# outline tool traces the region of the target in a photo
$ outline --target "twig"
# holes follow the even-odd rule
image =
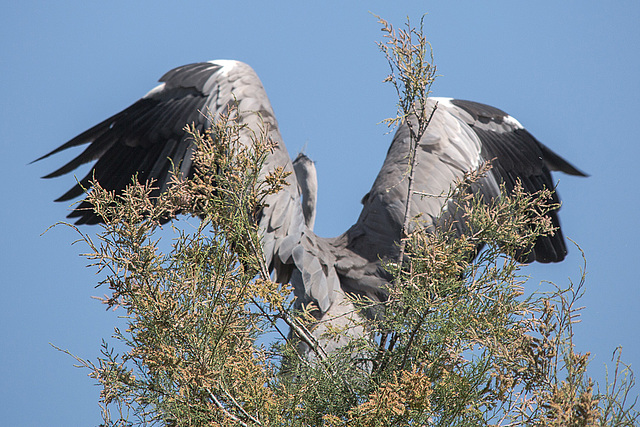
[[[256,424],[260,426],[264,425],[256,418],[252,416],[244,410],[244,409],[227,390],[224,389],[222,390],[225,394],[240,411],[250,420]]]
[[[238,417],[234,415],[228,411],[211,391],[208,387],[206,390],[212,400],[219,409],[228,417],[234,421],[240,424],[244,427],[248,427],[248,424],[244,422]]]

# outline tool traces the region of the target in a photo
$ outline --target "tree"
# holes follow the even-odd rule
[[[213,128],[204,134],[188,128],[197,147],[192,178],[176,175],[168,191],[151,198],[153,183],[139,184],[135,178],[122,196],[107,192],[95,181],[87,199],[105,222],[96,239],[77,229],[90,250],[86,257],[105,275],[101,283],[110,290],[102,302],[125,313],[128,327],[113,334],[128,350],[118,355],[106,341],[96,362],[76,358],[100,384],[104,425],[219,425],[298,426],[494,425],[633,425],[639,418],[633,403],[627,403],[634,376],[617,358],[613,381],[600,393],[586,374],[588,356],[574,352],[572,336],[585,277],[563,288],[551,285],[546,293],[523,294],[520,258],[538,237],[554,232],[545,214],[555,208],[550,189],[531,195],[518,187],[489,205],[468,190],[490,164],[469,175],[448,195],[465,215],[464,234],[458,238],[449,222],[433,233],[408,224],[415,219],[406,217],[402,255],[387,267],[395,276],[384,302],[352,298],[356,308],[383,314],[359,319],[369,333],[326,355],[317,349],[317,357],[310,359],[299,356],[297,342],[318,349],[310,330],[315,320],[309,311],[295,312],[290,287],[271,281],[264,261],[255,218],[268,194],[281,190],[287,174],[279,169],[262,178],[260,170],[272,146],[267,130],[255,134],[253,148],[239,144],[239,135],[245,127],[231,110],[226,115],[212,118]],[[382,45],[392,68],[390,79],[399,94],[399,114],[388,122],[411,121],[414,144],[428,125],[432,111],[422,108],[436,73],[423,31],[410,26],[398,31],[380,19],[387,41]],[[197,225],[170,220],[179,214],[193,218]],[[346,331],[328,327],[328,338],[342,337]]]

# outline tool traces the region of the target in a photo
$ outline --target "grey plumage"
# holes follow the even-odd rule
[[[364,332],[357,324],[357,315],[344,315],[354,310],[344,295],[349,292],[380,300],[385,298],[383,287],[389,280],[389,274],[381,267],[381,260],[395,260],[398,256],[398,247],[407,199],[406,175],[410,140],[407,123],[401,125],[396,132],[382,168],[369,192],[363,199],[363,210],[357,222],[342,235],[334,238],[321,238],[313,233],[317,184],[313,163],[303,154],[292,164],[280,134],[275,116],[260,80],[248,65],[235,61],[212,61],[179,67],[168,72],[160,79],[162,83],[128,108],[91,128],[43,157],[47,157],[70,147],[89,144],[82,153],[65,165],[45,177],[50,178],[68,173],[84,163],[96,161],[88,175],[57,200],[68,200],[80,196],[94,174],[104,188],[121,192],[136,172],[140,181],[155,179],[160,191],[167,187],[171,162],[181,165],[181,172],[187,177],[191,172],[191,158],[194,148],[182,129],[193,122],[198,130],[204,130],[211,125],[202,111],[209,111],[215,116],[226,111],[232,103],[237,104],[241,122],[248,125],[241,136],[242,143],[252,144],[251,131],[256,131],[262,122],[268,126],[270,137],[278,144],[267,159],[261,172],[263,176],[278,167],[293,173],[287,178],[289,185],[280,192],[269,196],[259,220],[267,265],[279,281],[293,281],[298,304],[315,303],[319,309],[317,316],[320,321],[338,317],[354,327],[354,336]],[[414,189],[428,196],[413,195],[410,217],[421,214],[421,222],[429,231],[438,226],[438,218],[453,183],[467,172],[477,169],[484,161],[493,159],[493,169],[473,187],[488,201],[499,195],[499,185],[503,182],[510,191],[518,178],[522,181],[526,191],[534,192],[544,187],[554,188],[549,170],[558,170],[574,175],[585,175],[535,139],[514,119],[499,109],[474,102],[430,97],[428,107],[438,106],[430,124],[418,147]],[[556,262],[564,258],[566,249],[560,229],[555,235],[539,239],[527,261]],[[77,223],[96,223],[101,220],[83,202],[69,216],[77,219]],[[557,212],[551,212],[551,220],[559,227]],[[328,348],[337,344],[323,343]]]

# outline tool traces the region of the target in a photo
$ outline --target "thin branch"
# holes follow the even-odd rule
[[[250,420],[254,423],[260,426],[264,425],[256,418],[252,416],[248,413],[245,410],[235,399],[226,389],[221,390],[225,393],[225,394],[240,411]]]
[[[379,48],[384,52],[390,68],[390,73],[384,81],[393,84],[398,97],[398,109],[396,117],[383,120],[390,126],[395,126],[401,123],[407,126],[410,132],[410,142],[408,164],[408,189],[400,241],[398,261],[398,274],[396,278],[396,284],[400,279],[406,243],[410,222],[410,215],[414,190],[414,175],[418,163],[417,146],[427,129],[437,109],[437,101],[429,113],[427,109],[427,102],[436,74],[436,67],[434,63],[433,51],[423,33],[424,16],[421,18],[419,30],[411,26],[408,18],[404,29],[396,31],[390,23],[380,17],[376,16],[385,34],[386,42],[378,42]],[[412,118],[416,118],[416,124],[412,123]]]
[[[206,390],[212,400],[216,406],[217,407],[223,412],[223,414],[244,427],[248,427],[248,424],[244,422],[238,417],[234,415],[226,409],[213,393],[212,393],[210,389],[207,388]]]
[[[408,236],[408,231],[411,218],[410,215],[414,190],[414,175],[418,162],[417,157],[417,146],[428,126],[438,106],[438,102],[436,102],[433,108],[424,128],[424,131],[417,134],[415,139],[411,137],[410,158],[410,169],[408,177],[407,203],[406,203],[399,250],[398,263],[401,271],[406,245],[406,239]]]

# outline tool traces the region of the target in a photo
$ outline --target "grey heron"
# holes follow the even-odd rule
[[[140,181],[155,179],[161,191],[169,184],[171,164],[180,164],[181,172],[188,176],[194,145],[183,129],[193,122],[200,131],[212,125],[200,111],[210,111],[215,118],[233,102],[237,105],[241,121],[248,125],[241,137],[244,144],[251,144],[250,132],[257,129],[261,121],[269,125],[269,135],[277,145],[264,164],[264,175],[278,166],[291,173],[294,168],[280,134],[274,113],[259,78],[249,66],[238,61],[218,60],[180,66],[161,76],[160,84],[129,107],[98,124],[42,157],[46,157],[72,147],[88,144],[78,156],[44,178],[52,178],[65,174],[88,162],[96,161],[88,175],[57,200],[64,201],[80,197],[93,176],[106,189],[121,192],[135,173]],[[383,301],[390,276],[380,261],[397,259],[408,190],[406,174],[410,141],[409,130],[406,122],[397,129],[381,170],[368,194],[364,197],[362,211],[356,223],[340,236],[333,238],[321,238],[312,231],[315,218],[315,170],[305,157],[299,159],[283,190],[269,196],[258,220],[262,235],[265,261],[279,282],[293,281],[298,304],[315,303],[319,320],[346,313],[345,295],[351,293]],[[469,101],[441,98],[429,98],[428,103],[439,102],[428,129],[417,146],[418,167],[415,173],[415,185],[420,192],[437,195],[447,193],[453,183],[467,172],[475,170],[485,161],[493,159],[492,168],[478,183],[477,189],[488,201],[499,196],[501,182],[509,189],[520,179],[526,191],[533,193],[543,188],[554,188],[550,170],[580,176],[584,174],[538,141],[515,119],[497,108]],[[556,210],[548,214],[558,230],[554,235],[539,238],[526,261],[557,262],[565,259],[566,249]],[[421,215],[426,228],[436,227],[445,200],[437,197],[427,198],[412,195],[410,217]],[[69,216],[87,224],[101,222],[83,201]],[[300,203],[301,190],[305,196]]]

